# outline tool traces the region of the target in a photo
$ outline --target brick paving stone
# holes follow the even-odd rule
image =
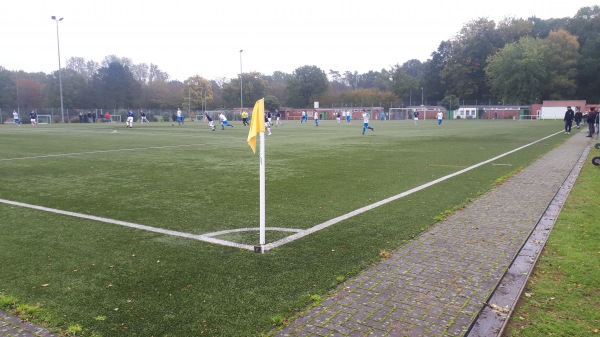
[[[21,321],[19,318],[5,311],[0,310],[0,337],[11,337],[15,336],[22,337],[58,337],[60,334],[52,333],[46,329],[33,323]]]
[[[414,239],[395,250],[391,257],[371,267],[353,279],[348,280],[331,294],[334,299],[339,292],[339,298],[326,304],[335,312],[345,311],[354,313],[344,323],[336,322],[336,326],[344,326],[349,336],[387,336],[426,336],[436,337],[463,336],[467,331],[534,228],[589,143],[583,134],[577,134],[526,168]],[[299,331],[310,325],[301,320],[290,322],[295,334],[274,332],[274,336],[303,336]],[[320,312],[325,308],[317,306],[308,311]],[[527,254],[540,254],[538,249]],[[544,172],[542,180],[539,172]],[[329,330],[330,335],[337,331]]]

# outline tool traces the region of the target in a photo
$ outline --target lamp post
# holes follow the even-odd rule
[[[63,100],[62,81],[60,51],[59,34],[58,23],[64,19],[62,18],[58,19],[55,15],[50,18],[56,22],[57,40],[58,53],[59,75],[59,88],[60,92],[61,112],[61,122],[64,123],[64,109]]]
[[[423,87],[421,87],[422,95],[422,99],[421,106],[423,110],[424,120],[426,120],[426,113],[424,105],[424,98],[423,91]]]
[[[242,61],[242,54],[243,50],[238,51],[240,52],[240,113],[242,112],[243,108],[243,80]]]

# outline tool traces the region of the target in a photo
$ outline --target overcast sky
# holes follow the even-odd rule
[[[154,63],[173,78],[182,81],[193,75],[199,75],[210,80],[222,77],[231,78],[240,74],[240,62],[243,72],[256,71],[269,76],[275,71],[291,73],[297,68],[306,65],[315,65],[329,74],[329,70],[358,72],[379,71],[414,58],[425,62],[442,41],[452,38],[469,21],[484,17],[498,22],[506,17],[528,18],[533,15],[541,19],[571,17],[582,7],[597,5],[597,0],[548,1],[536,0],[511,0],[497,1],[475,0],[319,0],[286,1],[282,0],[186,0],[95,0],[2,0],[0,25],[1,39],[0,65],[7,69],[50,73],[58,69],[56,22],[51,19],[52,15],[65,19],[59,23],[61,63],[64,68],[68,58],[77,57],[101,62],[107,54],[130,58],[134,63]]]

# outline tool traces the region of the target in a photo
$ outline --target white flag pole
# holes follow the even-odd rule
[[[259,161],[260,159],[259,170],[260,196],[259,227],[260,236],[259,240],[260,246],[254,248],[259,253],[264,253],[264,246],[266,241],[265,234],[266,229],[265,222],[265,200],[266,202],[265,193],[265,143],[264,132],[259,132]],[[258,251],[256,248],[260,248]]]

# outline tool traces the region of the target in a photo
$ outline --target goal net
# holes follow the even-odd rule
[[[403,120],[412,119],[412,112],[415,110],[411,108],[390,108],[389,111],[389,119],[392,120]]]
[[[111,122],[115,122],[120,123],[121,121],[121,115],[110,115]]]
[[[52,116],[50,115],[37,115],[37,123],[40,124],[51,124],[52,120]]]

